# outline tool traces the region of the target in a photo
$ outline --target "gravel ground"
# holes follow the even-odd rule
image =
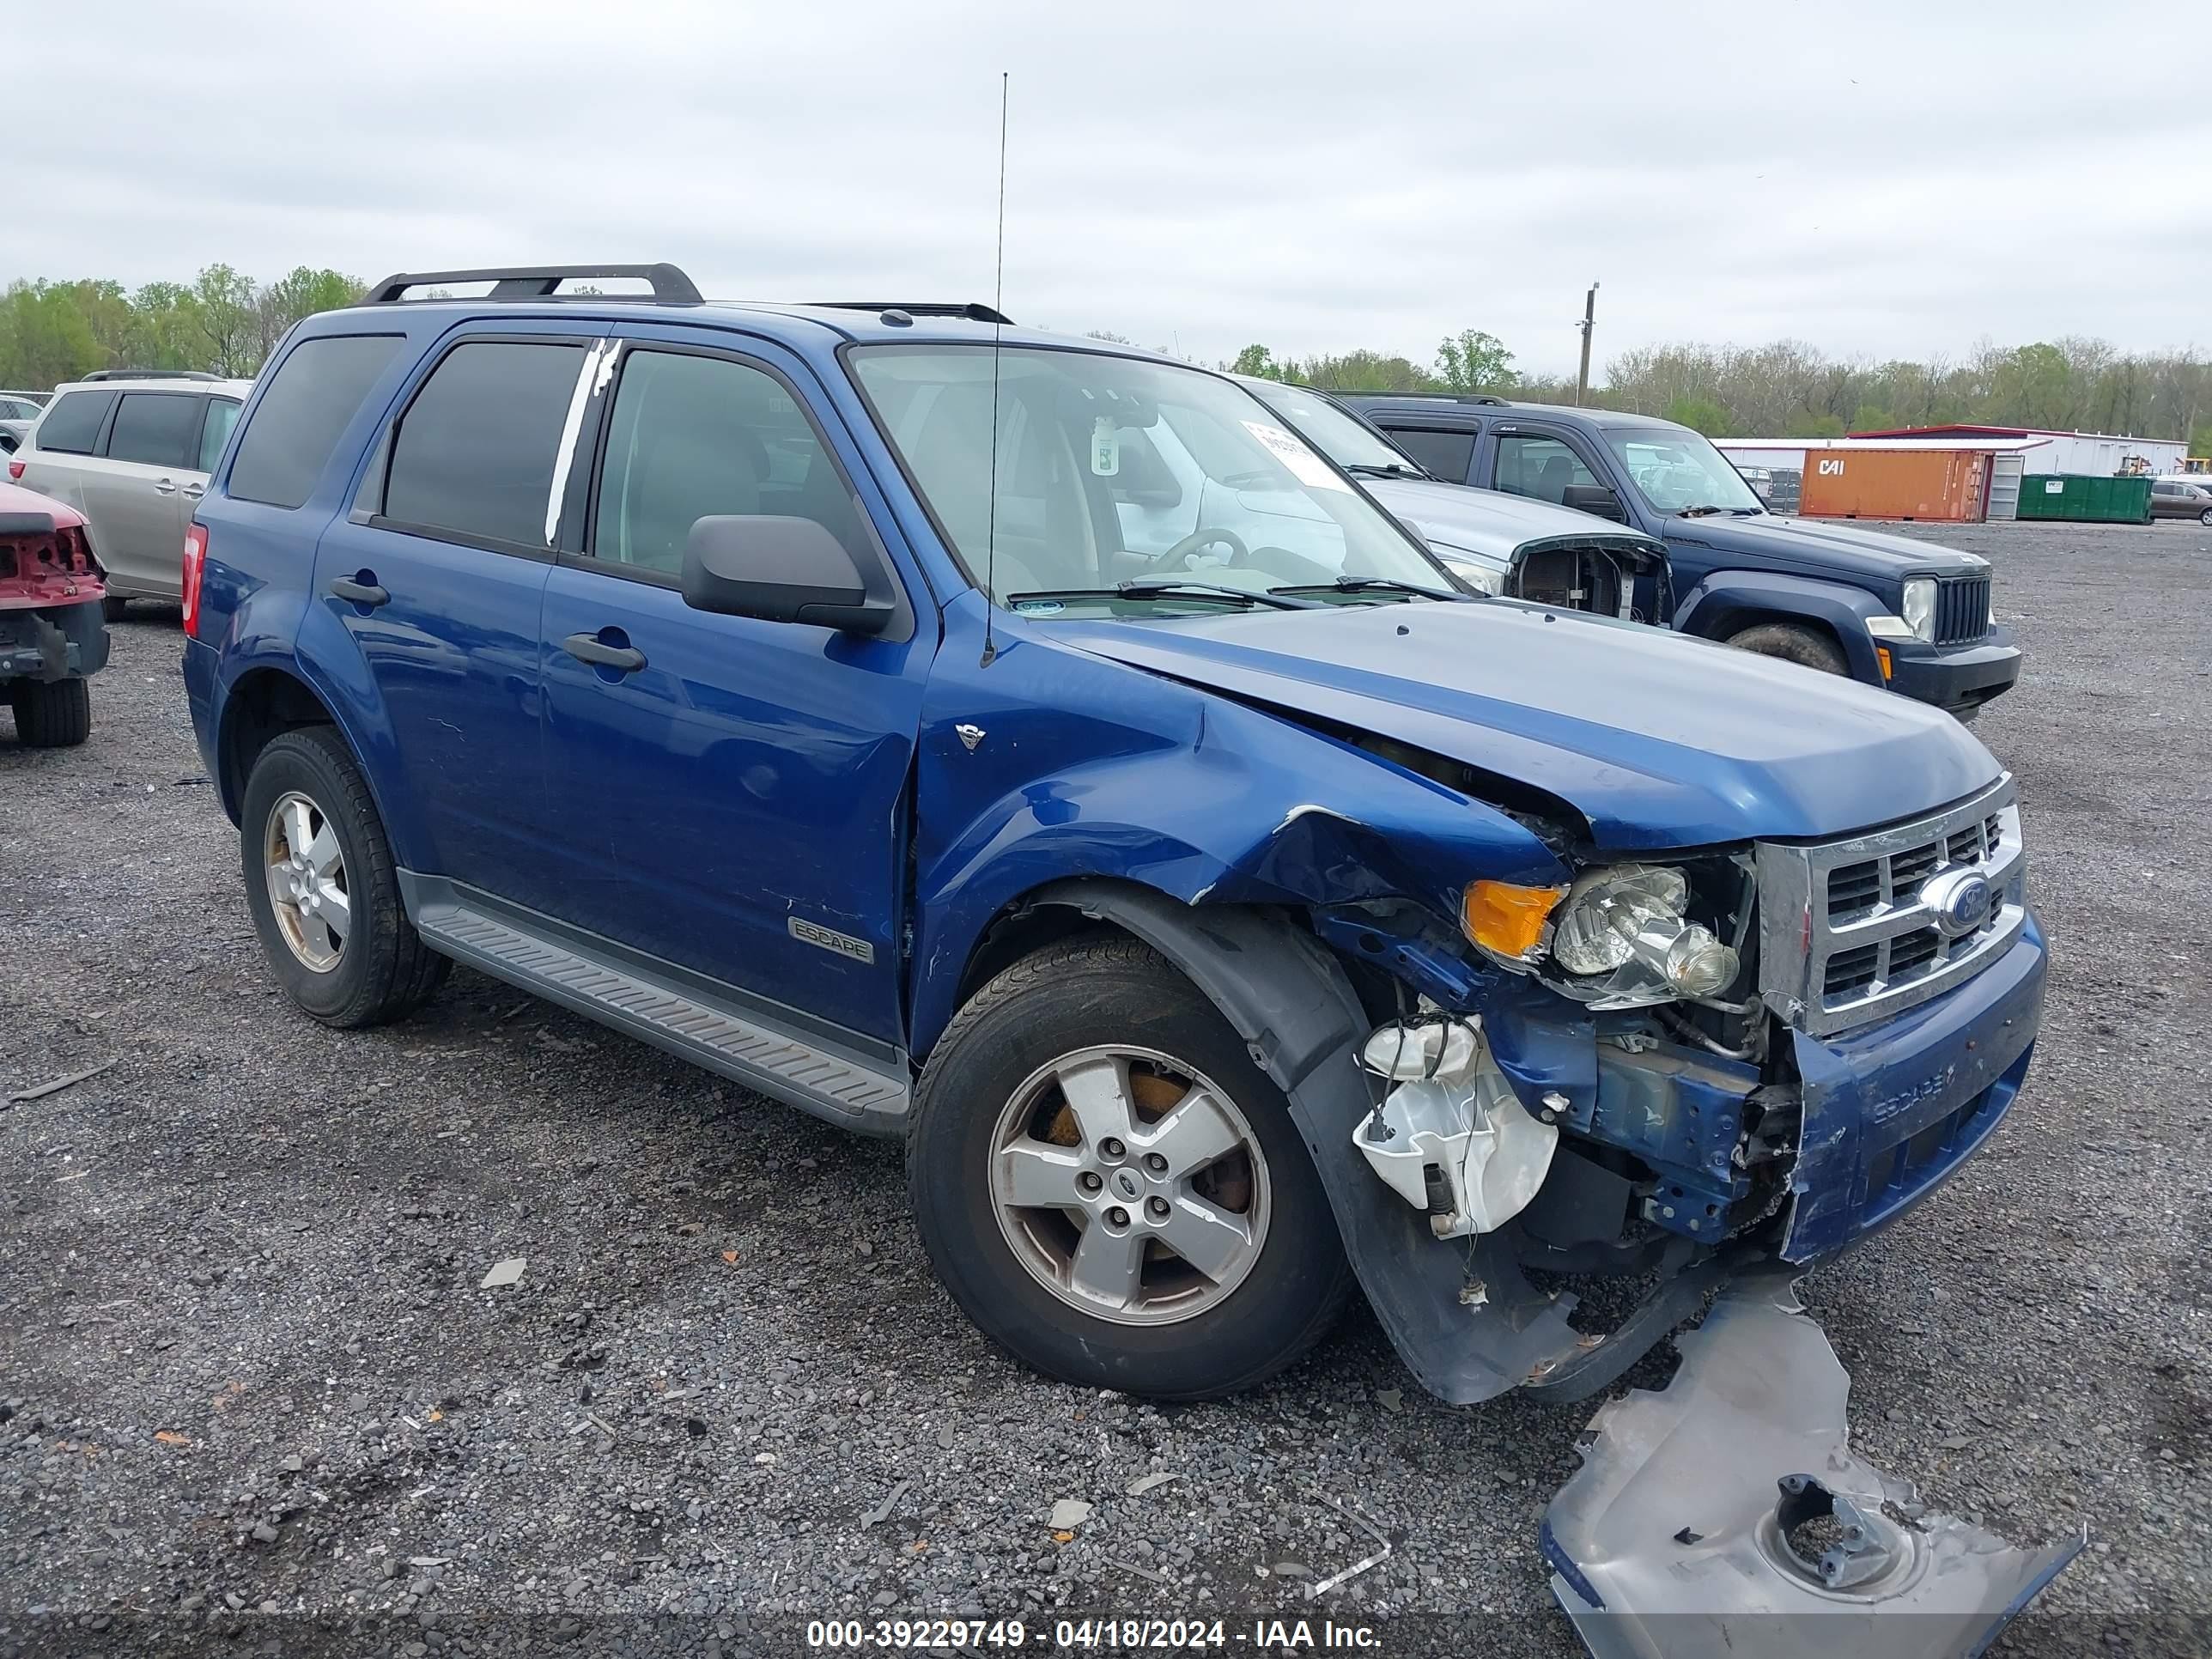
[[[367,1035],[325,1031],[277,1000],[241,904],[235,837],[200,774],[179,680],[175,614],[143,607],[118,628],[88,747],[39,753],[0,743],[0,1096],[112,1060],[99,1076],[1,1113],[0,1651],[119,1650],[214,1629],[246,1650],[301,1652],[336,1620],[358,1619],[365,1651],[504,1651],[566,1636],[580,1649],[732,1652],[787,1644],[805,1617],[965,1613],[1041,1624],[1082,1614],[1410,1614],[1384,1649],[1555,1656],[1580,1650],[1547,1593],[1536,1529],[1589,1408],[1506,1401],[1455,1412],[1423,1396],[1365,1315],[1284,1379],[1235,1402],[1166,1409],[1041,1381],[989,1349],[935,1286],[906,1215],[896,1149],[850,1138],[467,972],[410,1023]],[[1939,1195],[1805,1290],[1853,1376],[1856,1444],[1944,1506],[2034,1542],[2089,1524],[2096,1540],[2005,1650],[2201,1652],[2212,1629],[2212,1335],[2204,1111],[2212,924],[2212,695],[2204,595],[2212,532],[2169,526],[1983,527],[1932,535],[1996,560],[1997,608],[2029,650],[2027,678],[1978,728],[2022,781],[2035,890],[2057,946],[2049,1018],[2033,1074],[2004,1132]],[[1388,1533],[1389,1558],[1310,1606],[1303,1588],[1373,1552],[1354,1512]],[[477,1288],[491,1263],[520,1255],[528,1267],[513,1288]],[[1079,1525],[1049,1524],[1058,1499],[1093,1504]],[[1662,1381],[1665,1349],[1631,1379]]]

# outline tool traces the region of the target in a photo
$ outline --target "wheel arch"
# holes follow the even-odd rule
[[[360,769],[396,860],[410,868],[423,842],[414,820],[383,787],[375,742],[364,743],[357,714],[350,716],[343,702],[319,684],[302,660],[289,658],[260,659],[243,665],[220,694],[215,708],[216,783],[222,805],[234,824],[240,820],[246,781],[255,757],[276,736],[307,726],[326,725],[333,728]],[[389,751],[390,732],[379,708],[370,711],[369,735]]]
[[[1045,884],[1006,906],[980,936],[962,973],[957,1006],[1006,966],[1048,944],[1091,933],[1119,932],[1142,940],[1191,979],[1238,1031],[1255,1060],[1287,1093],[1302,1082],[1332,1047],[1357,1041],[1367,1026],[1358,993],[1328,948],[1312,933],[1255,906],[1188,904],[1168,893],[1125,879],[1073,878]]]
[[[1353,1132],[1375,1103],[1370,1080],[1353,1060],[1370,1024],[1352,980],[1327,944],[1285,916],[1257,905],[1194,905],[1131,882],[1076,878],[1036,888],[1020,902],[1024,913],[1058,911],[1084,925],[1119,929],[1145,942],[1188,978],[1238,1033],[1255,1064],[1280,1088],[1322,1183],[1343,1246],[1364,1293],[1397,1351],[1424,1386],[1451,1403],[1469,1403],[1508,1391],[1561,1363],[1580,1343],[1562,1304],[1527,1291],[1499,1235],[1485,1236],[1466,1254],[1433,1237],[1424,1216],[1391,1194],[1352,1150]],[[1496,1291],[1470,1304],[1467,1289],[1487,1283]]]
[[[1854,678],[1878,687],[1885,684],[1866,623],[1870,617],[1887,613],[1883,604],[1866,590],[1832,581],[1769,571],[1715,571],[1692,587],[1678,605],[1673,624],[1676,631],[1722,641],[1750,627],[1770,623],[1819,629],[1837,642]]]

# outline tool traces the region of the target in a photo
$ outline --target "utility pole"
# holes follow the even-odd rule
[[[1589,388],[1591,341],[1594,328],[1595,296],[1600,284],[1594,280],[1586,296],[1585,317],[1578,325],[1582,339],[1576,401],[1577,407],[1583,404]]]

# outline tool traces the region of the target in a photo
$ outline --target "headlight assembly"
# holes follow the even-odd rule
[[[1734,981],[1741,967],[1738,953],[1703,926],[1686,920],[1689,884],[1682,872],[1671,867],[1626,865],[1589,871],[1578,878],[1557,912],[1552,944],[1553,960],[1580,983],[1559,987],[1582,1000],[1619,1007],[1674,999],[1716,997]]]
[[[1503,577],[1499,573],[1475,562],[1440,552],[1438,556],[1449,571],[1464,585],[1483,594],[1496,596],[1502,594]]]
[[[1900,615],[1917,636],[1930,642],[1934,641],[1937,585],[1933,578],[1915,578],[1904,582]]]
[[[1587,870],[1569,888],[1520,886],[1490,881],[1475,881],[1464,892],[1462,924],[1466,935],[1493,960],[1517,973],[1534,972],[1554,989],[1601,1008],[1633,1007],[1676,1000],[1717,998],[1738,978],[1740,954],[1704,926],[1686,919],[1690,884],[1680,869],[1629,864]]]

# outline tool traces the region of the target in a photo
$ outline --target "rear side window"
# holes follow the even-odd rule
[[[109,459],[166,468],[183,468],[186,464],[199,420],[201,399],[186,394],[125,393],[117,411],[106,453]]]
[[[300,507],[310,495],[339,438],[368,392],[404,344],[404,336],[324,336],[300,343],[285,358],[264,391],[240,442],[228,476],[228,493],[235,498],[289,508]]]
[[[52,404],[38,430],[37,447],[42,450],[68,453],[88,454],[92,452],[100,428],[117,394],[111,391],[88,390],[64,393]]]
[[[1425,471],[1439,479],[1462,483],[1468,479],[1476,435],[1474,432],[1413,428],[1391,427],[1385,428],[1393,441]]]
[[[210,473],[219,459],[235,422],[241,406],[238,402],[226,398],[210,399],[198,446],[196,470]]]
[[[466,539],[546,547],[545,521],[556,454],[585,349],[580,344],[482,341],[459,345],[439,363],[403,416],[392,449],[380,516],[397,524]]]

